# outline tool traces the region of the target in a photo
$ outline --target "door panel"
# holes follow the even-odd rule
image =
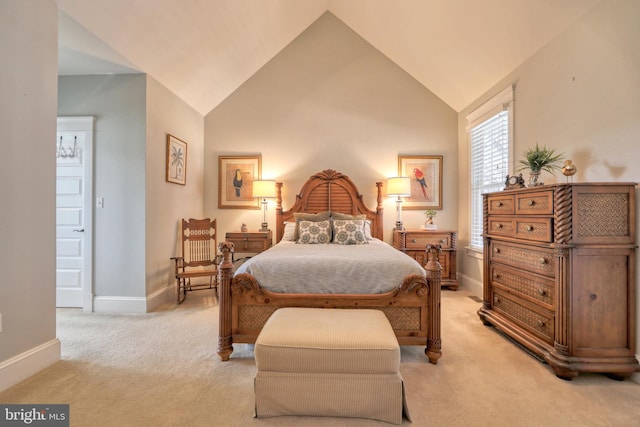
[[[56,306],[61,307],[81,307],[88,311],[92,311],[92,284],[91,280],[92,262],[91,244],[92,226],[92,171],[93,117],[66,118],[58,118],[58,130],[56,144],[57,175],[56,182]]]

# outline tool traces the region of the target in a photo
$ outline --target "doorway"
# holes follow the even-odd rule
[[[92,240],[93,230],[93,141],[94,117],[85,116],[81,117],[58,117],[57,122],[56,153],[56,301],[56,307],[80,307],[86,312],[93,312],[93,287],[92,282],[93,248]]]

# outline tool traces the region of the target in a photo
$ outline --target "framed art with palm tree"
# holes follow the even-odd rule
[[[166,181],[178,184],[186,185],[187,150],[187,143],[179,139],[172,135],[168,134],[167,135],[166,166]]]

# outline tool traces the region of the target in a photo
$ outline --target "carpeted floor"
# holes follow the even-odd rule
[[[168,305],[164,310],[142,315],[85,314],[76,309],[58,309],[58,335],[62,343],[62,361],[1,394],[0,403],[70,403],[71,426],[368,426],[389,424],[370,420],[302,417],[253,418],[253,379],[256,372],[251,345],[237,345],[230,361],[221,363],[217,355],[217,302],[209,290],[189,293],[186,303],[180,306]],[[428,363],[421,347],[403,347],[401,370],[406,386],[413,423],[405,420],[403,426],[630,426],[640,424],[640,384],[630,380],[619,382],[597,374],[583,374],[569,382],[558,379],[549,368],[506,339],[492,328],[483,326],[475,313],[480,305],[465,291],[443,291],[442,310],[443,357],[436,366]]]

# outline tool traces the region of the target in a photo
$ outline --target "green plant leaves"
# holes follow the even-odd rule
[[[542,170],[549,172],[553,174],[555,170],[560,170],[560,166],[554,164],[564,159],[564,154],[556,154],[555,149],[550,149],[545,146],[541,147],[536,143],[535,148],[528,149],[524,154],[524,159],[519,161],[520,166],[515,171],[521,171],[529,168],[533,172],[539,172]]]

